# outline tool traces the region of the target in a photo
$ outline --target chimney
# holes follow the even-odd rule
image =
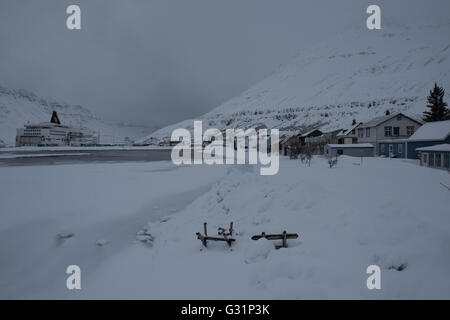
[[[56,111],[53,111],[51,119],[51,121],[49,122],[57,124],[61,124],[61,123],[59,119]]]

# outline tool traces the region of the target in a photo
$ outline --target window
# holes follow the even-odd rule
[[[398,127],[394,127],[393,130],[393,135],[395,136],[399,136],[400,134],[400,128]]]
[[[449,167],[449,163],[450,153],[445,153],[443,159],[443,167],[448,169]]]
[[[434,166],[434,153],[429,153],[429,166]]]
[[[355,135],[355,130],[354,128],[351,132],[352,135]]]
[[[428,160],[428,155],[429,154],[425,153],[423,155],[423,163],[426,164],[427,164]]]
[[[435,161],[436,167],[441,167],[441,153],[436,153],[435,156]]]
[[[370,128],[366,128],[366,137],[370,137]]]
[[[390,137],[388,136],[392,136],[392,127],[387,127],[389,126],[385,127],[384,126],[385,136]]]
[[[352,138],[352,144],[354,144],[358,143],[358,139],[356,138]]]
[[[415,130],[414,126],[407,126],[407,135],[410,136],[414,134],[414,130]]]
[[[365,135],[363,135],[363,130],[364,129],[360,128],[358,130],[358,137],[361,138]]]
[[[337,152],[338,155],[343,155],[343,150],[342,149],[338,149]]]
[[[403,146],[404,145],[400,144],[398,146],[398,153],[401,154],[403,153]]]

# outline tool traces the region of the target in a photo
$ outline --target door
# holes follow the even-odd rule
[[[424,166],[428,166],[428,160],[427,162],[428,155],[427,153],[423,153],[422,156],[422,165]]]

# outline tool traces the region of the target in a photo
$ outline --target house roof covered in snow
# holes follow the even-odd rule
[[[313,133],[317,131],[319,132],[319,136],[320,135],[323,133],[318,129],[314,129],[304,133],[297,133],[299,132],[287,134],[280,140],[280,144],[282,144],[288,142],[291,138],[296,137],[307,137]]]
[[[303,133],[301,133],[302,138],[303,137],[307,137],[313,133],[317,131],[321,133],[319,134],[323,133],[318,129],[314,129],[307,132]]]
[[[450,120],[446,120],[448,121],[444,121],[430,122],[426,123],[417,130],[409,139],[409,141],[428,141],[445,140],[450,134]]]
[[[377,143],[404,143],[410,141],[406,138],[397,139],[393,138],[394,139],[386,139],[378,140]]]
[[[339,136],[345,136],[352,132],[355,129],[359,126],[363,124],[361,121],[360,123],[358,123],[352,126],[351,128],[347,129],[343,129],[336,135]]]
[[[287,142],[292,138],[299,135],[300,134],[289,134],[291,135],[287,135],[282,139],[280,140],[280,144],[283,144]]]
[[[438,151],[436,152],[443,151],[450,152],[450,144],[438,144],[440,145],[436,145],[427,147],[418,148],[415,150],[420,151]]]
[[[371,148],[375,147],[371,144],[369,143],[357,143],[355,144],[328,144],[327,146],[331,147],[332,148]]]
[[[394,114],[377,117],[363,124],[363,127],[374,127],[379,125],[393,118],[398,116],[402,116],[408,118],[413,121],[418,122],[416,123],[422,124],[422,122],[420,120],[410,116],[406,115],[402,113],[394,113]]]

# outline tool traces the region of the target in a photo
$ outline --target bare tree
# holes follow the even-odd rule
[[[313,156],[314,146],[312,144],[308,143],[303,146],[302,150],[305,157],[306,162],[310,167],[312,156]]]
[[[338,161],[338,158],[337,155],[335,159],[329,158],[328,161],[329,167],[332,168],[337,165]]]

